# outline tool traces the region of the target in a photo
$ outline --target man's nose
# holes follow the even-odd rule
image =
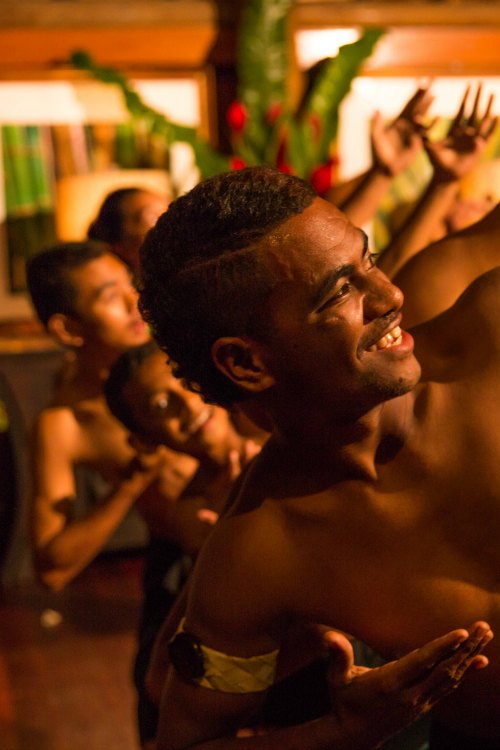
[[[365,289],[364,302],[364,317],[367,322],[378,317],[388,316],[392,313],[400,311],[403,305],[404,297],[403,292],[388,279],[381,271],[376,270],[370,274],[370,278]]]
[[[192,421],[197,418],[202,408],[202,404],[198,395],[183,389],[182,393],[178,393],[181,409],[181,425],[183,429],[188,428]]]
[[[134,286],[130,286],[125,295],[127,305],[130,310],[134,310],[137,309],[138,305],[139,294],[137,290]]]

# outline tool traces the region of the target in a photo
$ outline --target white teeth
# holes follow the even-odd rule
[[[189,425],[189,429],[187,430],[188,434],[193,434],[205,424],[211,416],[212,410],[209,406],[209,408],[203,410],[199,416]]]
[[[382,337],[373,345],[367,349],[371,352],[384,349],[392,346],[401,344],[402,340],[402,332],[400,326],[397,326]]]

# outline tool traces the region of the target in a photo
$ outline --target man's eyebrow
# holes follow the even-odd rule
[[[92,300],[96,300],[109,288],[117,286],[117,282],[114,280],[105,282],[93,290],[91,297]]]
[[[344,264],[331,270],[325,277],[315,293],[311,301],[312,309],[316,308],[322,301],[327,292],[337,284],[338,280],[353,273],[355,269],[354,264]],[[362,238],[363,243],[362,248],[361,257],[364,258],[368,251],[369,243],[367,234],[363,230],[359,229],[358,231]]]

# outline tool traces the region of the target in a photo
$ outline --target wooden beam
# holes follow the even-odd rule
[[[382,75],[466,75],[493,76],[500,75],[500,58],[498,54],[500,47],[500,26],[488,28],[458,27],[390,27],[387,35],[380,40],[373,54],[365,65],[365,72]]]
[[[55,27],[62,27],[74,25],[113,26],[169,24],[179,25],[208,24],[215,25],[220,17],[215,3],[207,0],[132,0],[63,0],[2,0],[0,7],[0,26]]]
[[[411,0],[407,2],[395,2],[391,0],[380,0],[376,2],[355,2],[351,0],[296,0],[293,12],[296,23],[301,27],[310,27],[341,26],[353,24],[391,26],[397,25],[408,26],[462,26],[493,25],[500,26],[500,6],[496,0],[451,0],[437,3],[430,0]]]
[[[67,64],[71,51],[84,49],[101,64],[115,66],[129,70],[140,69],[158,70],[173,69],[199,69],[204,65],[217,35],[212,25],[172,26],[123,28],[119,26],[108,28],[84,27],[36,28],[0,28],[0,73],[3,77],[11,71],[54,70]]]

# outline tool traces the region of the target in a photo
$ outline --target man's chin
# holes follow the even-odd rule
[[[417,361],[413,360],[409,365],[405,372],[401,372],[397,377],[386,377],[376,374],[371,381],[371,386],[376,388],[383,400],[386,400],[404,395],[412,391],[420,381],[421,375],[421,368]]]

